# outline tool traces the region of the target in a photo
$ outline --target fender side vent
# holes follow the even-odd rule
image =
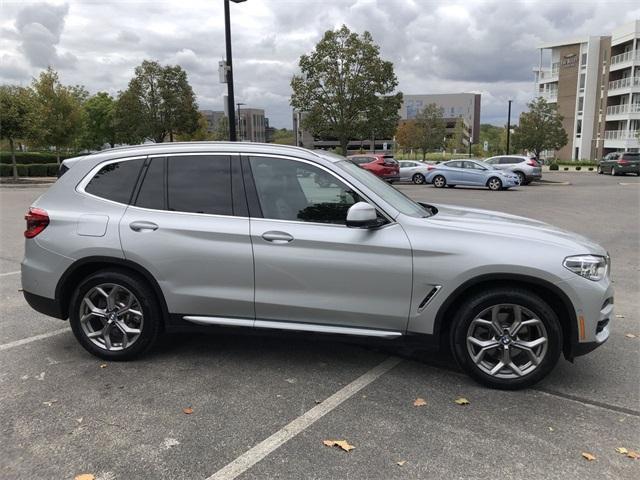
[[[441,287],[441,286],[437,285],[432,288],[427,294],[420,304],[418,308],[418,312],[421,312],[428,304],[433,297],[434,297]]]

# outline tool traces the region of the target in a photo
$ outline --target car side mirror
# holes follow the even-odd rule
[[[347,227],[356,228],[372,228],[380,226],[380,222],[377,215],[376,209],[367,202],[357,202],[349,208],[347,213],[346,224]]]

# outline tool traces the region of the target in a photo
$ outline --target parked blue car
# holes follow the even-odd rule
[[[437,165],[435,169],[431,170],[426,177],[426,183],[431,183],[438,188],[442,188],[446,186],[453,187],[457,185],[478,186],[486,187],[494,191],[511,188],[519,185],[519,177],[514,173],[507,170],[500,170],[496,169],[491,165],[479,160],[451,160]]]

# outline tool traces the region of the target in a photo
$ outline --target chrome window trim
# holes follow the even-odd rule
[[[363,194],[360,189],[356,188],[351,182],[330,169],[316,162],[301,158],[277,154],[267,154],[250,155],[252,154],[243,155],[249,159],[253,156],[284,159],[296,161],[309,164],[325,171],[344,184],[345,184],[361,197],[364,199],[382,213],[389,223],[396,223],[392,216],[388,213],[368,196]],[[293,220],[284,220],[260,217],[252,217],[250,218],[278,221],[282,221],[305,224],[327,225],[346,226],[346,225],[299,221]]]

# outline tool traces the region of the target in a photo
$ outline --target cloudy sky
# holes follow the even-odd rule
[[[585,35],[608,34],[619,25],[640,18],[640,3],[636,0],[617,1],[565,0],[520,1],[504,0],[493,1],[359,0],[249,0],[245,3],[231,5],[236,101],[263,108],[274,126],[291,128],[290,81],[300,55],[311,50],[325,31],[346,24],[355,31],[369,30],[380,47],[382,56],[394,62],[401,92],[412,93],[478,92],[482,94],[482,121],[497,124],[506,123],[506,101],[513,98],[516,116],[533,93],[532,70],[538,59],[536,48],[540,43]],[[57,69],[64,83],[85,85],[91,92],[102,90],[115,94],[126,87],[135,67],[144,59],[155,59],[164,64],[179,64],[186,70],[201,108],[222,109],[222,97],[227,87],[219,83],[217,64],[224,56],[223,0],[174,0],[28,1],[13,2],[0,0],[0,82],[26,85],[48,64]]]

